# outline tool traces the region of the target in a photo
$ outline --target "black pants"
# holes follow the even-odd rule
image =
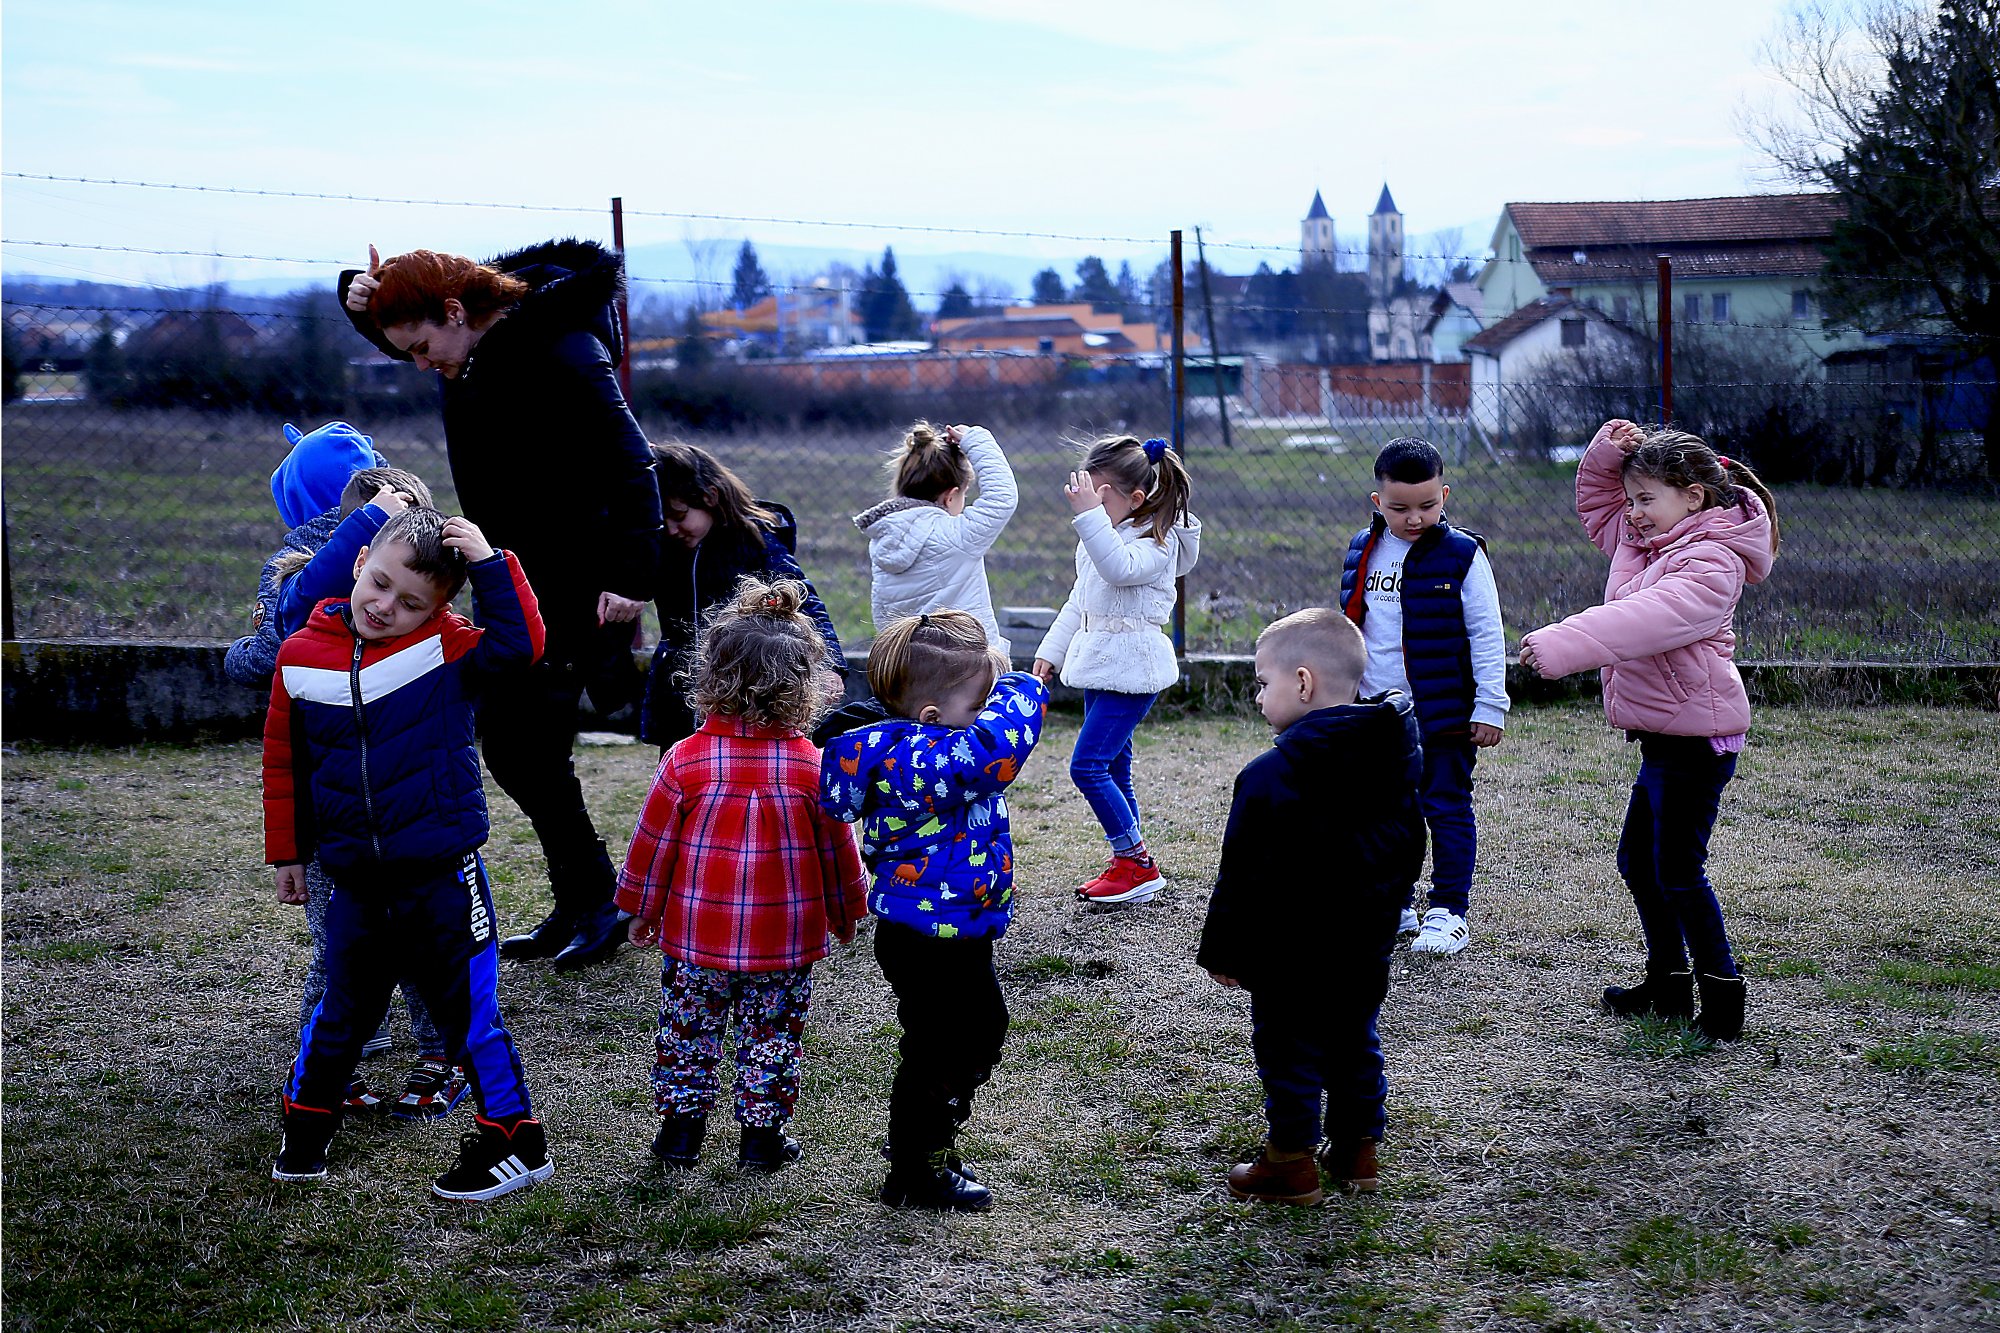
[[[1326,1140],[1341,1146],[1365,1137],[1380,1141],[1384,1134],[1387,1081],[1377,1030],[1378,1015],[1387,993],[1400,904],[1386,897],[1353,912],[1347,927],[1329,940],[1324,969],[1314,978],[1291,977],[1257,984],[1252,993],[1253,1052],[1264,1089],[1270,1145],[1281,1152],[1312,1148],[1324,1126]]]
[[[527,814],[542,846],[556,909],[575,917],[611,901],[616,875],[603,841],[597,836],[574,766],[572,753],[578,726],[578,705],[587,675],[574,664],[564,659],[544,660],[528,670],[497,675],[487,686],[479,708],[478,724],[485,761],[496,783]]]
[[[1706,874],[1709,842],[1718,813],[1721,793],[1736,771],[1737,755],[1716,753],[1708,737],[1631,733],[1642,754],[1618,848],[1617,865],[1633,896],[1647,945],[1649,971],[1672,972],[1686,967],[1690,956],[1697,971],[1718,976],[1735,976],[1736,970],[1719,900]]]
[[[886,920],[877,921],[874,953],[897,999],[899,1021],[903,1029],[889,1106],[889,1140],[897,1163],[920,1163],[949,1144],[955,1131],[970,1115],[973,1093],[989,1079],[1000,1055],[1010,1019],[993,964],[993,937],[940,939]]]

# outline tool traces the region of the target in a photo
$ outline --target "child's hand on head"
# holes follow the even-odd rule
[[[392,517],[410,507],[410,500],[392,486],[383,485],[368,502]]]
[[[1074,513],[1080,515],[1094,508],[1102,508],[1102,497],[1099,486],[1088,469],[1070,472],[1064,493]]]
[[[1638,426],[1628,420],[1616,419],[1607,423],[1610,440],[1624,453],[1630,453],[1643,442],[1643,434]]]
[[[947,444],[958,447],[962,442],[963,436],[968,427],[961,425],[951,425],[944,428],[942,434]]]
[[[480,529],[463,515],[449,517],[442,526],[441,533],[443,544],[460,552],[468,563],[476,563],[494,556],[494,550],[484,537]]]

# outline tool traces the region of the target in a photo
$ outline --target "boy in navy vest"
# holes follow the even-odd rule
[[[1478,749],[1499,744],[1510,704],[1505,687],[1505,642],[1496,586],[1480,535],[1451,525],[1443,515],[1450,488],[1442,479],[1443,461],[1436,447],[1418,437],[1393,439],[1376,458],[1373,520],[1349,544],[1341,577],[1341,608],[1363,631],[1369,660],[1359,688],[1364,696],[1395,689],[1410,695],[1420,726],[1424,753],[1422,803],[1431,843],[1432,885],[1421,924],[1413,911],[1414,883],[1405,899],[1398,933],[1418,932],[1412,952],[1453,955],[1469,943],[1468,904],[1476,853],[1476,829],[1471,800],[1472,775]]]
[[[1366,657],[1360,632],[1337,611],[1321,607],[1298,612],[1269,626],[1256,642],[1257,704],[1277,734],[1273,747],[1246,765],[1236,780],[1217,876],[1196,960],[1220,985],[1250,990],[1253,1055],[1265,1090],[1269,1138],[1259,1158],[1231,1169],[1227,1188],[1238,1198],[1305,1205],[1323,1197],[1312,1149],[1325,1127],[1320,1163],[1344,1192],[1377,1190],[1376,1145],[1384,1133],[1387,1084],[1376,1021],[1388,988],[1399,907],[1422,864],[1425,836],[1417,792],[1423,761],[1411,702],[1400,692],[1356,699]]]

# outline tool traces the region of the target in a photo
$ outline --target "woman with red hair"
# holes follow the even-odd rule
[[[612,899],[616,872],[588,812],[572,760],[580,693],[592,682],[630,687],[636,619],[652,588],[663,519],[650,450],[616,378],[624,338],[616,303],[625,281],[621,256],[589,241],[551,241],[482,263],[457,255],[418,249],[382,262],[371,245],[369,269],[342,273],[338,296],[358,331],[385,354],[439,374],[447,451],[461,509],[498,546],[514,551],[537,593],[547,630],[546,654],[533,670],[493,681],[478,714],[485,761],[495,780],[531,819],[547,860],[554,910],[535,928],[502,941],[500,953],[513,958],[554,957],[557,969],[581,968],[611,957],[625,933]]]

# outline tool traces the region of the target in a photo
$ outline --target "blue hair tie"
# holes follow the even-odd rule
[[[1150,464],[1158,465],[1169,448],[1168,442],[1164,439],[1158,438],[1151,438],[1143,442],[1142,449]]]

